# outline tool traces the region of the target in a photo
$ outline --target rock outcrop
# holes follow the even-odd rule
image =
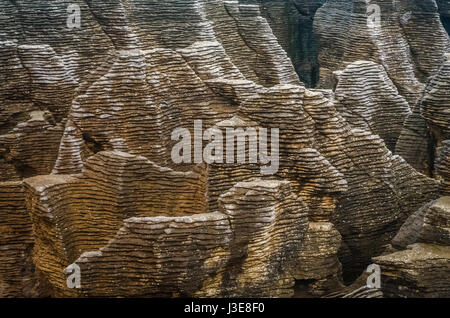
[[[426,206],[410,217],[394,240],[392,245],[402,250],[374,258],[374,262],[380,265],[382,270],[382,282],[383,293],[389,297],[450,297],[450,283],[448,279],[450,272],[450,196],[441,198]]]
[[[396,152],[402,156],[418,170],[429,175],[435,176],[439,173],[436,170],[441,156],[441,152],[444,148],[444,141],[450,138],[449,134],[450,114],[448,110],[450,106],[448,101],[450,97],[450,55],[447,53],[447,60],[440,68],[436,75],[431,77],[423,93],[423,95],[413,111],[413,114],[406,120],[404,128],[396,147]]]
[[[278,41],[290,58],[301,80],[308,87],[315,87],[319,80],[319,66],[318,62],[319,42],[313,31],[313,21],[316,12],[327,0],[310,0],[306,1],[302,0],[243,0],[240,2],[259,4],[262,16],[268,21],[272,30]]]
[[[404,120],[410,113],[410,108],[406,100],[398,93],[397,89],[390,79],[383,66],[372,62],[364,61],[356,61],[349,65],[341,72],[337,72],[338,82],[335,91],[336,107],[339,112],[353,127],[369,131],[380,136],[391,151],[394,151],[399,137],[402,131]]]
[[[428,77],[434,75],[444,60],[444,54],[448,51],[450,43],[448,35],[441,24],[435,0],[426,0],[402,1],[395,4],[391,1],[380,0],[371,2],[356,0],[332,0],[323,5],[317,12],[314,19],[314,26],[320,40],[320,51],[319,55],[320,71],[320,87],[331,88],[333,84],[333,72],[345,68],[348,64],[358,60],[369,60],[382,65],[402,96],[413,106],[419,98],[425,82]],[[374,16],[373,9],[374,4],[379,8],[379,17]],[[330,28],[330,24],[336,27]]]
[[[97,2],[93,1],[3,1],[0,5],[0,72],[3,84],[0,88],[0,251],[0,295],[7,297],[259,297],[289,297],[300,289],[313,296],[329,295],[358,278],[375,257],[381,255],[403,225],[422,228],[420,239],[407,237],[408,244],[421,244],[408,253],[407,269],[419,262],[425,277],[404,278],[427,295],[447,295],[445,278],[440,286],[435,279],[447,273],[447,209],[419,209],[448,191],[449,160],[447,106],[447,64],[441,65],[450,42],[439,21],[437,7],[402,0],[396,9],[386,1],[379,1],[388,14],[378,30],[367,30],[364,4],[360,1],[326,1],[315,1],[307,5],[301,1],[246,3],[230,0],[142,0]],[[419,116],[422,131],[434,133],[432,174],[423,175],[393,150],[403,142],[415,142],[403,133],[414,116]],[[309,49],[312,19],[320,41],[320,87],[311,89],[316,80],[315,43]],[[81,288],[68,288],[67,267],[80,268]],[[297,31],[288,31],[285,21],[279,21],[282,10],[294,11]],[[68,27],[69,4],[79,7],[81,26]],[[382,256],[382,271],[401,273],[394,257]],[[431,252],[424,258],[413,256],[430,246]],[[298,33],[306,37],[292,44],[288,39]],[[360,290],[356,292],[345,290],[345,295],[373,295]],[[292,63],[285,50],[292,56],[298,47],[303,48]],[[410,9],[412,21],[399,19]],[[228,141],[228,130],[238,134]]]

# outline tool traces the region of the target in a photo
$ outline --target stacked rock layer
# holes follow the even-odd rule
[[[302,285],[310,295],[324,295],[343,287],[343,278],[356,278],[388,245],[406,220],[427,203],[438,198],[448,179],[448,149],[446,141],[446,64],[441,67],[442,53],[448,46],[448,38],[436,18],[437,12],[402,0],[399,12],[385,5],[394,21],[402,10],[410,10],[424,28],[385,23],[377,34],[344,32],[349,38],[340,38],[323,24],[331,19],[340,30],[364,30],[361,1],[329,1],[317,12],[314,24],[321,40],[338,47],[321,46],[321,89],[306,89],[276,35],[285,32],[272,29],[257,5],[230,0],[142,0],[97,2],[93,1],[3,1],[0,5],[0,59],[2,82],[0,89],[0,250],[0,295],[8,297],[33,296],[69,297],[248,296],[280,297],[294,295],[295,285]],[[425,176],[392,151],[402,136],[401,124],[412,111],[438,129],[439,176],[445,182]],[[424,244],[446,244],[446,227],[439,213],[424,219]],[[238,161],[239,136],[231,142],[219,138],[210,157],[203,155],[203,148],[219,134],[225,137],[227,130],[244,131],[245,160]],[[71,288],[67,283],[67,268],[79,267],[82,286]],[[70,4],[80,9],[80,27],[69,28]],[[446,267],[427,259],[423,268],[444,276]],[[426,278],[426,292],[446,294],[446,289]],[[425,79],[437,73],[418,106],[412,107],[422,93]],[[173,159],[180,140],[173,136],[183,137],[183,162]],[[352,51],[352,43],[369,38],[373,41]],[[232,162],[225,161],[221,149],[233,150]],[[266,131],[267,151],[261,148],[261,136]],[[410,49],[418,51],[413,62]]]
[[[374,262],[380,264],[382,272],[383,292],[387,297],[450,297],[450,283],[448,279],[450,272],[450,197],[445,196],[427,205],[411,216],[394,239],[392,245],[400,250],[374,258]]]

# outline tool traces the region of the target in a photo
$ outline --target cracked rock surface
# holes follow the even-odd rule
[[[0,297],[293,297],[380,297],[381,290],[370,291],[363,285],[365,268],[374,262],[381,266],[384,297],[449,296],[449,186],[450,182],[449,37],[445,31],[446,1],[393,1],[377,0],[383,14],[379,28],[367,28],[366,3],[358,0],[296,1],[179,0],[45,1],[18,0],[0,2]],[[246,159],[256,151],[250,140],[267,128],[270,148],[274,130],[279,129],[278,160],[274,173],[263,173],[271,163],[194,160],[194,156],[181,163],[173,161],[174,130],[192,136],[187,146],[194,151],[199,132],[193,127],[200,122],[203,130],[247,130]],[[68,288],[66,267],[76,264],[81,272],[81,288]],[[81,22],[79,29],[67,27],[68,5],[79,5]],[[230,147],[236,155],[239,145],[233,141]]]

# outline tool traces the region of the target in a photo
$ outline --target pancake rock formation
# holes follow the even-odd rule
[[[450,284],[448,280],[450,272],[450,197],[445,196],[424,207],[410,217],[393,241],[393,247],[400,249],[392,253],[374,258],[374,262],[380,265],[382,270],[383,290],[384,295],[395,297],[450,297]]]
[[[382,297],[449,296],[449,191],[450,170],[449,101],[449,38],[440,19],[446,15],[443,1],[376,1],[384,15],[375,29],[367,25],[367,2],[358,0],[296,1],[179,0],[45,1],[18,0],[0,2],[0,297]],[[381,266],[383,286],[375,289],[365,286],[366,270],[373,262]]]

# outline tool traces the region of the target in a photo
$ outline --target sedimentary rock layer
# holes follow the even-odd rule
[[[374,258],[374,262],[382,266],[383,291],[386,296],[403,297],[448,297],[450,293],[450,284],[448,280],[450,256],[450,197],[446,196],[428,204],[410,217],[393,241],[393,246],[400,249],[400,251]]]
[[[345,117],[349,124],[356,128],[367,130],[380,136],[391,151],[394,151],[399,136],[402,130],[405,118],[410,114],[410,108],[406,100],[398,93],[397,89],[390,79],[383,66],[372,62],[364,61],[356,61],[348,66],[341,72],[336,72],[338,82],[335,91],[336,107],[340,114]]]
[[[80,266],[84,279],[84,284],[80,292],[86,296],[108,296],[112,293],[123,296],[244,296],[290,296],[294,278],[287,273],[301,246],[307,225],[307,207],[299,201],[292,193],[288,182],[254,180],[246,183],[238,183],[220,198],[219,212],[199,214],[179,217],[135,217],[125,220],[123,226],[109,243],[98,251],[83,253],[76,262]],[[270,258],[265,259],[270,250]]]
[[[358,277],[375,256],[380,255],[410,215],[446,191],[448,166],[446,103],[447,65],[441,66],[449,38],[438,23],[437,8],[402,1],[399,9],[394,10],[387,1],[380,1],[389,16],[373,34],[365,26],[365,6],[359,1],[329,1],[315,14],[314,23],[321,42],[321,89],[306,89],[284,49],[286,38],[277,40],[275,34],[286,34],[282,27],[274,32],[260,10],[260,5],[218,0],[121,1],[95,2],[70,1],[80,6],[81,26],[70,30],[67,23],[69,1],[20,1],[0,3],[0,67],[4,84],[0,88],[0,229],[0,278],[0,294],[8,297],[27,296],[79,297],[100,296],[248,296],[293,296],[295,283],[304,284],[309,295],[325,295],[342,286],[342,271],[346,282]],[[438,173],[443,182],[423,175],[391,151],[402,139],[401,124],[412,108],[427,132],[431,122],[440,134],[436,146]],[[440,208],[423,216],[424,242],[432,246],[434,255],[424,258],[425,288],[427,295],[446,294],[445,287],[436,286],[431,274],[441,277],[448,269],[441,265],[442,248],[435,248],[447,234]],[[215,160],[203,155],[203,146],[212,140],[202,132],[210,128],[224,132],[228,129],[247,131],[244,162],[226,162],[214,150]],[[173,147],[179,143],[174,132],[182,133],[193,153],[200,138],[200,160],[194,155],[181,162],[173,160]],[[81,289],[68,289],[66,268],[73,263],[81,269]],[[252,146],[250,141],[256,132],[259,139],[265,129],[268,147],[263,160],[261,143]],[[418,27],[396,21],[409,9]],[[393,260],[386,259],[387,271],[400,271]],[[230,145],[220,139],[221,146],[239,150],[238,140]],[[419,103],[426,79],[435,74]],[[248,162],[257,147],[257,162]],[[301,14],[303,3],[292,2]],[[418,257],[409,260],[413,267]],[[327,27],[331,21],[337,28]]]
[[[381,0],[368,3],[364,1],[348,0],[330,0],[318,10],[314,19],[314,28],[320,39],[319,61],[320,65],[320,87],[331,88],[333,81],[332,72],[345,68],[348,64],[358,60],[370,60],[382,65],[402,96],[413,106],[419,98],[425,82],[428,77],[434,75],[444,60],[444,55],[449,49],[449,38],[440,22],[437,5],[434,0],[401,1],[396,6],[390,1]],[[373,8],[375,4],[379,10],[379,17],[374,16]],[[330,25],[336,26],[330,29]]]
[[[443,141],[449,139],[450,116],[449,110],[450,86],[450,55],[447,54],[447,59],[442,65],[439,70],[429,81],[418,104],[414,108],[413,113],[407,120],[396,147],[396,152],[402,156],[418,170],[430,175],[437,175],[436,169],[441,156],[441,152],[444,148]]]

